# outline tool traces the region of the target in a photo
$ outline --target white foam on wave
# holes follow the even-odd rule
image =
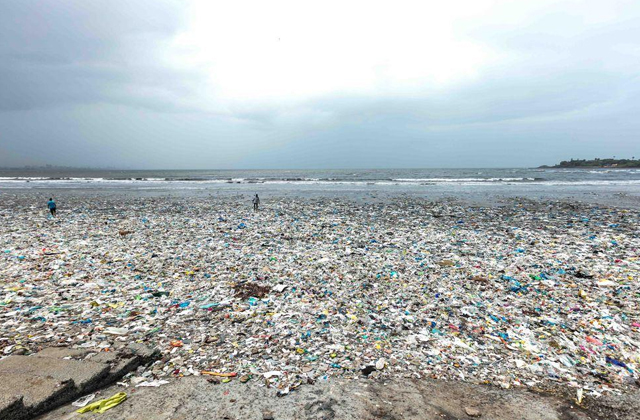
[[[618,185],[640,185],[640,180],[590,180],[570,181],[566,181],[555,180],[551,181],[547,181],[539,183],[539,185],[552,186],[568,185],[581,186],[605,186],[609,185],[613,186]]]
[[[523,177],[515,178],[503,177],[501,178],[401,178],[393,179],[393,181],[404,182],[432,182],[443,183],[448,182],[452,183],[463,182],[514,182],[531,181],[535,181],[535,178],[521,178]]]
[[[286,179],[270,178],[257,178],[195,179],[138,178],[126,178],[120,179],[76,177],[55,178],[47,177],[0,177],[0,183],[5,188],[24,188],[30,185],[37,186],[43,186],[47,185],[65,187],[72,187],[76,185],[88,185],[92,184],[109,185],[129,185],[137,188],[157,186],[181,185],[181,187],[212,184],[249,184],[262,183],[266,184],[313,185],[402,185],[406,186],[449,185],[472,186],[481,185],[504,185],[583,186],[611,186],[640,185],[640,179],[622,180],[618,179],[612,180],[549,180],[524,177],[512,178],[508,177],[490,178],[422,178],[368,179],[350,180],[345,179],[297,178]]]

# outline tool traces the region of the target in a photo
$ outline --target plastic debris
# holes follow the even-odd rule
[[[83,407],[85,406],[91,401],[95,398],[96,394],[90,394],[75,400],[77,401],[72,402],[72,405],[76,407]]]
[[[287,287],[287,285],[282,284],[278,284],[272,289],[276,292],[280,293],[284,291]]]
[[[575,400],[578,405],[581,405],[584,398],[584,392],[582,388],[579,388],[576,392],[576,398]]]
[[[470,417],[480,417],[481,415],[481,414],[480,410],[474,407],[465,407],[464,409],[466,414]]]
[[[231,198],[73,197],[65,199],[66,213],[52,220],[42,216],[40,199],[29,193],[3,194],[3,204],[13,210],[0,217],[0,354],[27,354],[55,344],[109,351],[136,341],[161,350],[163,358],[121,380],[122,385],[159,384],[172,377],[202,375],[216,384],[228,379],[265,384],[285,396],[301,385],[334,377],[356,378],[405,377],[471,381],[505,387],[572,387],[588,396],[617,391],[637,382],[640,359],[640,219],[638,211],[567,202],[536,202],[523,199],[505,199],[491,205],[473,205],[452,200],[432,201],[399,197],[388,203],[373,199],[364,203],[346,199],[270,199],[260,212],[252,212],[246,202]]]
[[[121,392],[116,394],[109,398],[100,400],[85,406],[75,411],[81,414],[89,412],[95,412],[101,414],[125,401],[127,397],[127,393]]]
[[[224,373],[220,372],[202,371],[201,374],[204,375],[208,375],[222,377],[236,377],[237,375],[237,373],[236,372]]]
[[[128,329],[124,328],[118,328],[108,327],[110,328],[107,328],[103,331],[107,334],[118,335],[124,335],[128,334]]]
[[[140,383],[135,386],[138,387],[158,387],[162,385],[167,384],[170,382],[166,380],[154,380],[152,381],[145,381]]]

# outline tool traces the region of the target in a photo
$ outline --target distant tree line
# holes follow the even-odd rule
[[[552,167],[557,168],[569,168],[592,167],[606,167],[629,168],[640,168],[640,160],[636,160],[635,156],[630,159],[616,159],[615,156],[612,158],[595,158],[591,160],[581,159],[572,159],[568,161],[563,161]],[[542,167],[548,167],[547,165]]]

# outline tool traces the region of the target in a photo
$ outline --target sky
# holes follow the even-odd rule
[[[640,0],[487,0],[352,1],[77,0],[0,0],[0,166],[51,165],[148,169],[522,167],[556,163],[565,159],[640,155]]]

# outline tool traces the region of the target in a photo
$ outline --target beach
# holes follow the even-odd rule
[[[0,220],[0,350],[5,354],[29,354],[45,347],[61,345],[105,351],[136,341],[161,350],[161,360],[124,378],[124,382],[201,375],[203,371],[236,374],[223,380],[262,383],[285,395],[306,384],[333,378],[397,378],[457,380],[506,388],[547,389],[574,388],[595,397],[637,387],[640,337],[638,210],[562,200],[503,199],[489,206],[453,198],[434,200],[406,196],[383,201],[337,198],[263,197],[259,212],[252,211],[250,196],[184,197],[68,193],[58,204],[58,217],[50,218],[39,191],[4,192]]]

